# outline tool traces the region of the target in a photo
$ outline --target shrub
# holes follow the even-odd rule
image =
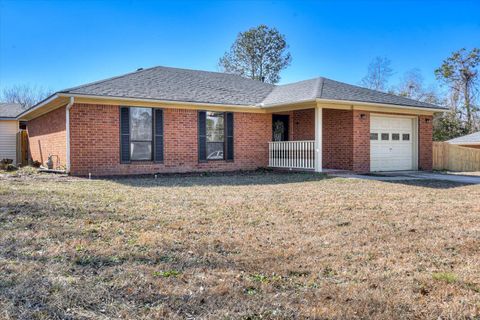
[[[38,161],[36,160],[32,162],[32,166],[35,168],[39,168],[41,165],[42,164]]]
[[[13,163],[13,159],[8,159],[4,158],[6,159],[2,159],[0,163],[0,169],[7,170],[7,166]]]
[[[16,171],[18,169],[15,165],[11,164],[7,164],[5,168],[6,171]]]

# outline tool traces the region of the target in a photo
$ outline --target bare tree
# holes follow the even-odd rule
[[[369,64],[366,76],[362,78],[360,84],[365,87],[371,89],[381,91],[386,91],[389,78],[393,75],[393,70],[391,67],[391,62],[388,58],[384,57],[376,57]]]
[[[480,108],[476,104],[476,100],[478,96],[480,75],[478,68],[480,64],[480,48],[474,48],[469,52],[464,48],[455,52],[449,57],[445,59],[443,63],[435,72],[436,77],[450,88],[450,104],[455,111],[461,114],[464,120],[467,133],[473,132],[479,128],[480,124],[477,123],[479,116],[478,112]]]
[[[442,100],[437,92],[436,88],[432,86],[428,87],[428,88],[424,86],[424,80],[423,76],[418,68],[415,68],[404,73],[404,75],[400,78],[400,82],[397,86],[393,88],[393,93],[402,96],[419,101],[425,102],[433,104],[443,104]]]
[[[23,108],[28,108],[34,105],[49,96],[52,92],[52,90],[48,90],[42,87],[36,86],[31,86],[24,84],[22,85],[15,85],[8,87],[3,90],[2,95],[0,100],[3,102],[16,103],[22,105]]]

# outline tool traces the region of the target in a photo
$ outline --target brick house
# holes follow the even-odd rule
[[[432,115],[445,110],[434,105],[322,78],[318,78],[285,85],[272,85],[230,74],[161,67],[155,67],[57,92],[23,113],[20,118],[28,121],[29,148],[32,159],[45,163],[51,154],[57,167],[64,168],[72,175],[118,175],[175,172],[247,170],[263,167],[285,168],[321,171],[325,169],[339,169],[359,172],[401,170],[432,170]]]

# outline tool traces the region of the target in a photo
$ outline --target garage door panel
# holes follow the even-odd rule
[[[381,116],[371,116],[371,133],[378,134],[371,137],[370,146],[371,171],[382,171],[409,170],[413,169],[413,158],[414,154],[413,149],[413,122],[412,118],[391,117]]]

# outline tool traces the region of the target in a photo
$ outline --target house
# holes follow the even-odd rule
[[[17,140],[18,132],[20,131],[19,124],[17,117],[24,110],[20,104],[8,103],[0,103],[0,160],[9,159],[13,161],[13,164],[17,164],[17,147],[18,143]]]
[[[394,170],[432,170],[432,115],[445,110],[437,106],[351,85],[324,78],[317,78],[284,85],[273,85],[230,74],[164,67],[154,67],[57,92],[22,114],[21,118],[28,121],[28,132],[32,159],[44,163],[50,155],[55,156],[56,167],[64,167],[71,175],[113,175],[173,172],[245,170],[265,167],[311,170],[340,169],[360,172]]]
[[[480,131],[475,133],[474,133],[448,140],[447,143],[465,147],[480,149]]]

